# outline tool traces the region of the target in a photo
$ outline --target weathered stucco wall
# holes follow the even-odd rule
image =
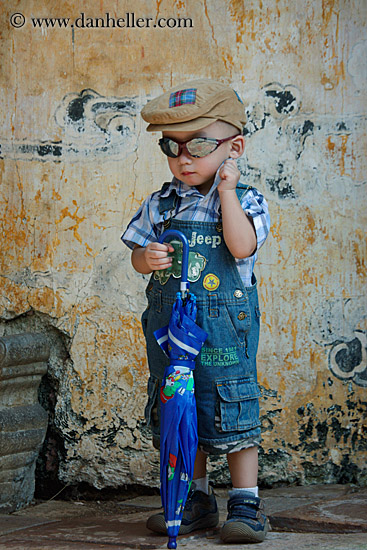
[[[148,99],[182,80],[204,76],[231,83],[247,104],[246,156],[240,165],[246,180],[259,188],[269,200],[272,223],[271,234],[257,264],[263,320],[258,366],[262,392],[263,448],[261,456],[261,482],[366,481],[366,441],[365,414],[367,378],[366,343],[366,143],[367,50],[366,29],[367,3],[363,0],[208,0],[114,1],[44,1],[1,2],[1,189],[2,222],[1,239],[1,335],[35,329],[51,333],[54,343],[48,381],[50,417],[56,428],[44,449],[46,469],[55,471],[63,482],[85,481],[98,488],[134,483],[158,485],[158,457],[143,421],[147,367],[139,318],[144,306],[145,279],[132,271],[129,252],[120,242],[120,234],[144,197],[170,176],[153,136],[146,133],[138,112]],[[33,26],[31,17],[71,18],[67,26]],[[221,460],[212,462],[213,478],[220,482],[228,479]],[[132,27],[131,15],[151,19],[149,28]],[[125,19],[125,27],[107,27],[106,15]],[[153,27],[162,17],[170,19],[170,28]],[[104,17],[105,28],[96,28],[95,17]]]

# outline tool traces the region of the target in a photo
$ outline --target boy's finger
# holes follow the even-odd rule
[[[167,247],[167,251],[170,252],[174,252],[174,247],[169,243],[162,243]]]
[[[172,260],[169,258],[165,258],[167,259],[153,259],[151,260],[151,264],[154,268],[155,269],[164,269],[170,267],[172,264]]]
[[[223,166],[228,166],[237,167],[237,164],[235,160],[231,158],[228,158],[228,159],[224,161]]]
[[[232,174],[229,170],[223,170],[220,174],[221,179],[227,179],[233,176],[233,172]]]
[[[231,175],[236,173],[236,171],[235,167],[229,166],[225,166],[227,167],[223,167],[222,171],[220,172],[226,174]]]
[[[165,250],[152,250],[150,256],[155,259],[160,259],[167,258],[167,251]]]
[[[167,251],[167,245],[163,243],[156,242],[150,243],[149,247],[151,249],[149,250],[162,251]]]

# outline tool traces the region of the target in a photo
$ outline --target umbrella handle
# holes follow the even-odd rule
[[[188,275],[188,267],[189,247],[189,243],[187,237],[181,232],[177,230],[173,229],[168,229],[159,237],[158,242],[162,243],[169,237],[176,237],[180,239],[183,244],[182,268],[181,271],[181,281],[180,288],[183,298],[184,298],[189,288]]]

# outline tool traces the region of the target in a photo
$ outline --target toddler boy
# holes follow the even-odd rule
[[[198,79],[175,87],[148,103],[142,110],[142,118],[150,124],[146,130],[163,132],[159,144],[174,178],[145,200],[121,237],[123,242],[132,249],[132,265],[141,274],[153,273],[147,288],[148,306],[141,318],[146,341],[150,373],[146,417],[152,429],[154,446],[159,447],[160,402],[159,390],[167,360],[153,336],[155,330],[168,324],[179,283],[178,276],[172,266],[173,245],[156,242],[163,231],[169,227],[184,232],[190,243],[189,270],[190,291],[197,296],[197,324],[209,334],[198,358],[194,371],[199,443],[195,463],[194,478],[184,512],[179,534],[189,533],[195,529],[212,527],[218,524],[217,504],[206,473],[206,461],[209,454],[226,454],[233,487],[229,492],[228,517],[221,530],[221,537],[224,542],[260,542],[264,540],[268,527],[262,500],[258,496],[257,480],[260,431],[256,357],[258,344],[260,315],[255,277],[253,272],[258,250],[268,235],[270,223],[267,204],[263,196],[255,189],[239,182],[240,176],[236,161],[244,152],[243,127],[246,121],[244,106],[236,93],[227,85],[207,79]],[[156,532],[166,532],[163,514],[155,514],[148,519],[147,527]]]

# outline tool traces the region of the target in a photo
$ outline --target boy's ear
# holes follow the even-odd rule
[[[245,139],[243,135],[238,135],[230,142],[231,144],[231,150],[229,156],[234,159],[241,157],[244,151],[245,145]]]

